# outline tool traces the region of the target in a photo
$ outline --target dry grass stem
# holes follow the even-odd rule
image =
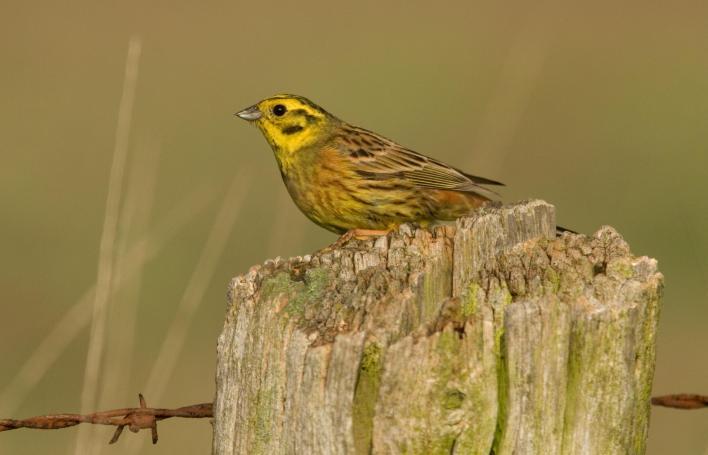
[[[109,180],[105,214],[99,249],[99,256],[96,291],[94,298],[84,378],[81,396],[81,409],[83,414],[96,406],[99,377],[105,343],[106,317],[113,276],[114,249],[127,155],[130,129],[142,45],[139,37],[132,37],[129,43],[123,89],[119,107],[115,144]],[[76,450],[77,454],[85,454],[90,433],[82,428],[78,433]]]
[[[105,356],[105,374],[100,386],[99,408],[107,407],[110,402],[124,399],[119,393],[120,385],[125,382],[125,376],[120,372],[131,371],[135,334],[136,317],[146,253],[148,247],[135,249],[131,255],[131,247],[135,240],[146,236],[155,194],[155,189],[159,167],[160,146],[141,146],[131,166],[131,184],[128,189],[122,217],[125,228],[119,239],[116,257],[114,283],[125,283],[121,286],[113,286],[112,299],[117,303],[111,306],[110,313],[109,341]],[[131,280],[123,279],[126,274],[131,274],[135,278]]]

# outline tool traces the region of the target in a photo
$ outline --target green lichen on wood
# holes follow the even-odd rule
[[[580,447],[576,435],[578,428],[593,435],[591,450],[600,453],[616,453],[639,454],[644,452],[651,380],[650,374],[653,369],[653,352],[656,315],[651,309],[655,303],[650,300],[642,304],[613,309],[593,314],[576,322],[573,327],[568,364],[568,382],[566,403],[563,453],[572,454]],[[627,356],[627,351],[635,353]],[[637,371],[645,373],[638,376]],[[643,356],[649,350],[649,356]]]
[[[549,266],[544,272],[544,279],[545,289],[547,293],[557,294],[561,287],[561,277],[555,269]]]
[[[283,271],[263,280],[260,290],[260,298],[261,302],[272,300],[281,295],[285,295],[287,297],[295,296],[301,292],[304,283],[291,280],[289,272]]]
[[[438,406],[439,410],[433,413],[429,413],[420,420],[424,421],[432,415],[438,415],[442,421],[447,421],[452,412],[458,412],[465,407],[469,407],[466,387],[470,386],[466,380],[467,372],[463,358],[462,349],[463,340],[460,335],[449,327],[439,333],[435,348],[437,355],[437,366],[434,370],[433,375],[435,382],[428,400],[431,406]],[[427,435],[417,453],[449,454],[455,445],[457,440],[468,428],[461,429],[445,425],[439,433]]]
[[[254,436],[254,445],[253,447],[254,453],[263,453],[268,446],[272,438],[273,411],[275,392],[271,389],[262,389],[257,392],[256,399],[254,404],[255,412],[249,416],[249,430]]]
[[[610,277],[614,277],[625,280],[632,278],[634,273],[630,258],[623,258],[614,259],[608,262],[605,269],[605,274]]]
[[[287,312],[292,315],[301,315],[306,307],[315,305],[319,306],[322,297],[324,293],[329,286],[332,278],[330,272],[323,268],[313,268],[306,271],[304,279],[303,288],[289,302],[286,308]]]
[[[282,271],[262,281],[260,295],[262,301],[273,301],[280,296],[284,296],[287,300],[287,304],[285,308],[286,313],[290,316],[301,316],[305,308],[319,304],[324,293],[331,283],[332,277],[330,272],[323,268],[314,268],[306,270],[303,281],[292,279],[290,273]]]
[[[473,316],[476,312],[478,308],[479,302],[479,294],[483,289],[475,282],[471,282],[468,287],[467,291],[462,300],[462,315],[466,318]]]
[[[453,454],[489,455],[495,429],[495,417],[497,413],[498,402],[497,381],[495,362],[494,358],[486,353],[487,340],[483,335],[488,324],[483,315],[490,310],[482,308],[468,324],[462,341],[463,349],[460,353],[460,361],[467,361],[469,366],[467,380],[460,386],[465,395],[461,410],[464,410],[465,429],[456,437]]]
[[[505,311],[506,307],[512,303],[513,298],[506,284],[502,281],[501,286],[495,286],[493,290],[489,292],[488,301],[493,310],[494,328],[494,353],[496,357],[497,399],[498,402],[496,424],[494,438],[492,445],[494,452],[498,451],[499,445],[503,439],[505,431],[507,427],[508,403],[508,390],[509,384],[507,359],[505,355],[504,336],[504,327]]]
[[[639,397],[635,402],[637,408],[635,413],[638,417],[637,426],[645,431],[636,431],[634,440],[632,444],[636,453],[643,453],[646,447],[647,437],[646,431],[649,425],[650,407],[655,357],[657,323],[660,310],[660,300],[663,289],[661,285],[647,291],[647,301],[644,313],[644,322],[641,326],[640,332],[643,345],[637,350],[638,354],[637,360],[641,363],[640,375],[638,379],[639,383]]]
[[[568,358],[566,396],[566,404],[564,417],[566,432],[563,439],[571,439],[568,430],[569,422],[575,421],[577,413],[582,411],[578,409],[579,402],[578,396],[582,391],[582,368],[585,362],[581,356],[583,340],[580,339],[577,333],[577,327],[574,323],[571,327],[571,333],[570,337],[571,341]],[[565,440],[563,444],[564,448],[563,453],[568,453],[565,449],[566,443]]]
[[[375,343],[370,343],[365,347],[360,364],[358,374],[352,406],[352,429],[356,454],[368,455],[371,451],[373,428],[373,420],[375,413],[375,406],[377,401],[382,371],[381,348]]]
[[[443,435],[438,438],[433,439],[428,447],[424,448],[423,451],[417,453],[416,455],[424,455],[428,454],[435,455],[446,455],[451,454],[456,441],[456,435],[449,433]]]
[[[503,327],[498,332],[499,334],[496,348],[497,350],[497,392],[498,408],[494,438],[492,445],[493,453],[499,453],[499,447],[504,438],[507,427],[508,403],[508,389],[509,385],[508,376],[508,367],[504,353]]]

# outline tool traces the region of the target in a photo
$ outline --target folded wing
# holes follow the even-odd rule
[[[439,161],[403,147],[370,131],[355,127],[347,127],[337,139],[339,143],[336,147],[351,159],[361,177],[376,180],[403,179],[421,188],[456,191],[474,193],[491,200],[497,199],[499,195],[495,192],[480,185],[504,185],[499,182],[481,177],[470,175]]]

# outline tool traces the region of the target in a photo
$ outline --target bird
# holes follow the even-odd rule
[[[273,150],[283,181],[293,201],[306,217],[318,225],[347,239],[352,238],[362,239],[386,234],[404,223],[416,223],[424,227],[436,222],[454,220],[499,199],[499,194],[487,186],[504,186],[501,182],[467,173],[434,158],[421,154],[369,130],[352,125],[340,119],[306,98],[298,95],[279,94],[233,114],[257,126]]]

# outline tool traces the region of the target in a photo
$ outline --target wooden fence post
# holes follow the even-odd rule
[[[538,200],[483,210],[452,225],[426,230],[403,225],[396,233],[374,240],[352,241],[342,247],[309,256],[268,261],[233,280],[225,323],[218,345],[213,454],[247,454],[589,454],[642,454],[646,443],[662,278],[653,259],[632,256],[623,238],[608,226],[590,236],[566,234],[556,239],[554,206]]]

